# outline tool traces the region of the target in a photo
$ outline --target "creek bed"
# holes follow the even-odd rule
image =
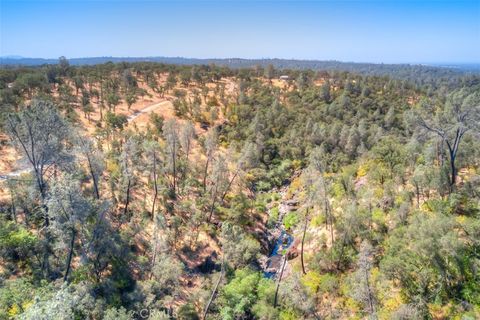
[[[279,212],[277,222],[268,232],[269,236],[268,237],[272,248],[268,257],[264,260],[262,269],[265,277],[271,279],[275,279],[276,274],[279,272],[281,267],[283,258],[287,251],[293,243],[294,239],[293,235],[287,232],[284,227],[283,222],[284,216],[289,212],[295,210],[292,205],[292,200],[286,200],[286,193],[288,186],[285,186],[278,192],[282,195],[278,205]],[[272,208],[269,209],[269,215]]]
[[[286,254],[286,250],[292,245],[294,239],[292,235],[288,233],[284,230],[282,230],[280,236],[276,240],[272,251],[268,257],[263,273],[266,278],[273,279],[279,270],[280,269],[283,256]]]

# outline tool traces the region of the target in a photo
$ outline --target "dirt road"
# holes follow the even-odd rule
[[[153,111],[162,106],[166,106],[169,102],[168,100],[162,100],[164,101],[157,102],[146,107],[140,110],[135,112],[127,118],[128,122],[132,122],[133,121],[141,115],[149,112]]]

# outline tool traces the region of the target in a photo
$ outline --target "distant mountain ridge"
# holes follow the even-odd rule
[[[154,62],[170,64],[190,65],[195,64],[199,65],[212,63],[236,68],[251,67],[257,65],[264,66],[271,64],[280,69],[325,69],[343,67],[343,68],[354,65],[360,67],[372,67],[372,66],[384,68],[401,67],[413,67],[436,68],[438,67],[455,70],[480,70],[480,63],[446,63],[418,64],[402,63],[394,64],[374,63],[352,62],[345,62],[334,60],[311,60],[289,59],[272,58],[264,59],[224,58],[196,58],[174,57],[123,57],[103,56],[101,57],[90,57],[74,58],[68,59],[71,65],[91,65],[111,62],[115,63],[124,62]],[[48,58],[31,58],[14,55],[0,57],[0,65],[22,65],[29,66],[49,64],[54,64],[58,63],[58,59]]]

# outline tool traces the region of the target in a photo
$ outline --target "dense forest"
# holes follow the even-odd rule
[[[92,57],[88,58],[76,58],[68,60],[71,65],[92,65],[101,64],[109,62],[120,63],[138,63],[153,62],[166,64],[183,65],[213,65],[222,66],[230,68],[253,68],[257,67],[266,68],[270,65],[278,69],[326,71],[333,72],[337,71],[344,72],[351,72],[363,75],[374,76],[388,76],[395,79],[407,81],[424,86],[427,85],[437,85],[442,82],[447,83],[457,82],[460,78],[464,78],[468,75],[478,76],[480,72],[480,66],[477,64],[464,64],[441,66],[437,66],[414,64],[385,64],[363,63],[343,62],[331,60],[306,60],[284,59],[242,59],[238,58],[218,59],[205,59],[174,57]],[[57,63],[56,59],[28,58],[16,57],[18,58],[0,57],[0,65],[5,67],[28,66],[38,66]]]
[[[466,319],[480,319],[480,76],[436,68],[407,66],[361,66],[344,71],[327,67],[260,64],[231,68],[217,64],[179,65],[145,62],[74,65],[62,57],[56,64],[0,68],[0,319]]]

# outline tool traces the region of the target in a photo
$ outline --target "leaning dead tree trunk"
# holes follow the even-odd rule
[[[203,191],[205,194],[206,190],[206,182],[207,178],[208,170],[210,159],[210,155],[207,155],[207,158],[206,163],[204,168],[203,179]]]
[[[156,169],[156,154],[154,151],[153,156],[153,174],[154,190],[153,205],[152,203],[151,216],[152,220],[154,219],[154,215],[156,202],[158,194],[157,178]]]
[[[173,191],[176,198],[176,185],[177,181],[176,172],[176,142],[174,139],[173,144],[172,160],[173,170]]]
[[[17,222],[16,213],[16,209],[15,198],[12,186],[10,184],[8,185],[11,201],[11,217],[12,221],[16,224]]]
[[[225,198],[233,183],[238,174],[238,170],[237,170],[230,181],[229,182],[221,197],[221,203],[223,206]]]
[[[153,275],[153,271],[156,264],[156,260],[158,248],[158,230],[157,221],[155,221],[154,230],[154,238],[153,251],[151,265],[149,277],[149,279],[152,279]]]
[[[217,142],[217,137],[215,131],[211,129],[208,133],[205,140],[206,160],[205,165],[203,171],[203,180],[202,184],[203,188],[203,193],[206,193],[207,189],[207,179],[209,168],[210,165],[214,158]]]
[[[326,228],[328,228],[328,224],[330,224],[330,232],[331,244],[333,248],[334,239],[333,224],[333,216],[330,207],[327,190],[327,184],[324,177],[323,179],[322,177],[323,191],[324,209],[326,220],[325,218]]]
[[[91,175],[94,188],[95,195],[97,199],[101,199],[100,198],[98,183],[97,178],[94,172],[92,164],[92,160],[91,160],[89,155],[87,155],[87,160],[89,168],[90,174]]]
[[[376,315],[376,311],[373,294],[369,283],[369,270],[366,270],[364,271],[365,275],[365,279],[368,303],[369,307],[369,311],[372,319],[376,320],[377,319],[378,319]]]
[[[302,270],[303,274],[306,274],[305,266],[304,261],[304,245],[306,233],[307,228],[308,224],[308,208],[306,214],[305,218],[305,222],[304,226],[302,239],[301,246],[301,262]]]
[[[130,194],[131,184],[131,180],[129,177],[126,192],[126,199],[124,207],[124,209],[123,213],[124,217],[126,217],[128,212],[128,208],[130,200]]]
[[[202,320],[205,320],[210,306],[214,299],[220,283],[223,277],[224,273],[224,268],[225,256],[223,256],[222,261],[220,275],[215,285],[214,289],[210,298],[205,308],[202,318]]]
[[[340,270],[340,265],[342,261],[344,252],[346,246],[346,242],[348,231],[348,229],[345,233],[344,231],[340,253],[336,264],[336,269],[339,270]]]
[[[70,272],[71,267],[71,263],[73,255],[75,240],[76,235],[76,231],[74,230],[72,230],[71,239],[70,241],[69,252],[67,259],[66,265],[66,269],[63,280],[66,281],[68,281],[68,277]]]
[[[216,200],[217,198],[218,186],[216,183],[215,188],[215,190],[213,194],[211,207],[210,208],[209,217],[208,215],[207,223],[209,223],[210,222],[213,215],[215,208]]]
[[[277,307],[279,289],[283,274],[287,259],[287,254],[285,254],[283,258],[282,266],[281,267],[279,277],[277,280],[276,288],[275,292],[274,301],[274,307]]]

